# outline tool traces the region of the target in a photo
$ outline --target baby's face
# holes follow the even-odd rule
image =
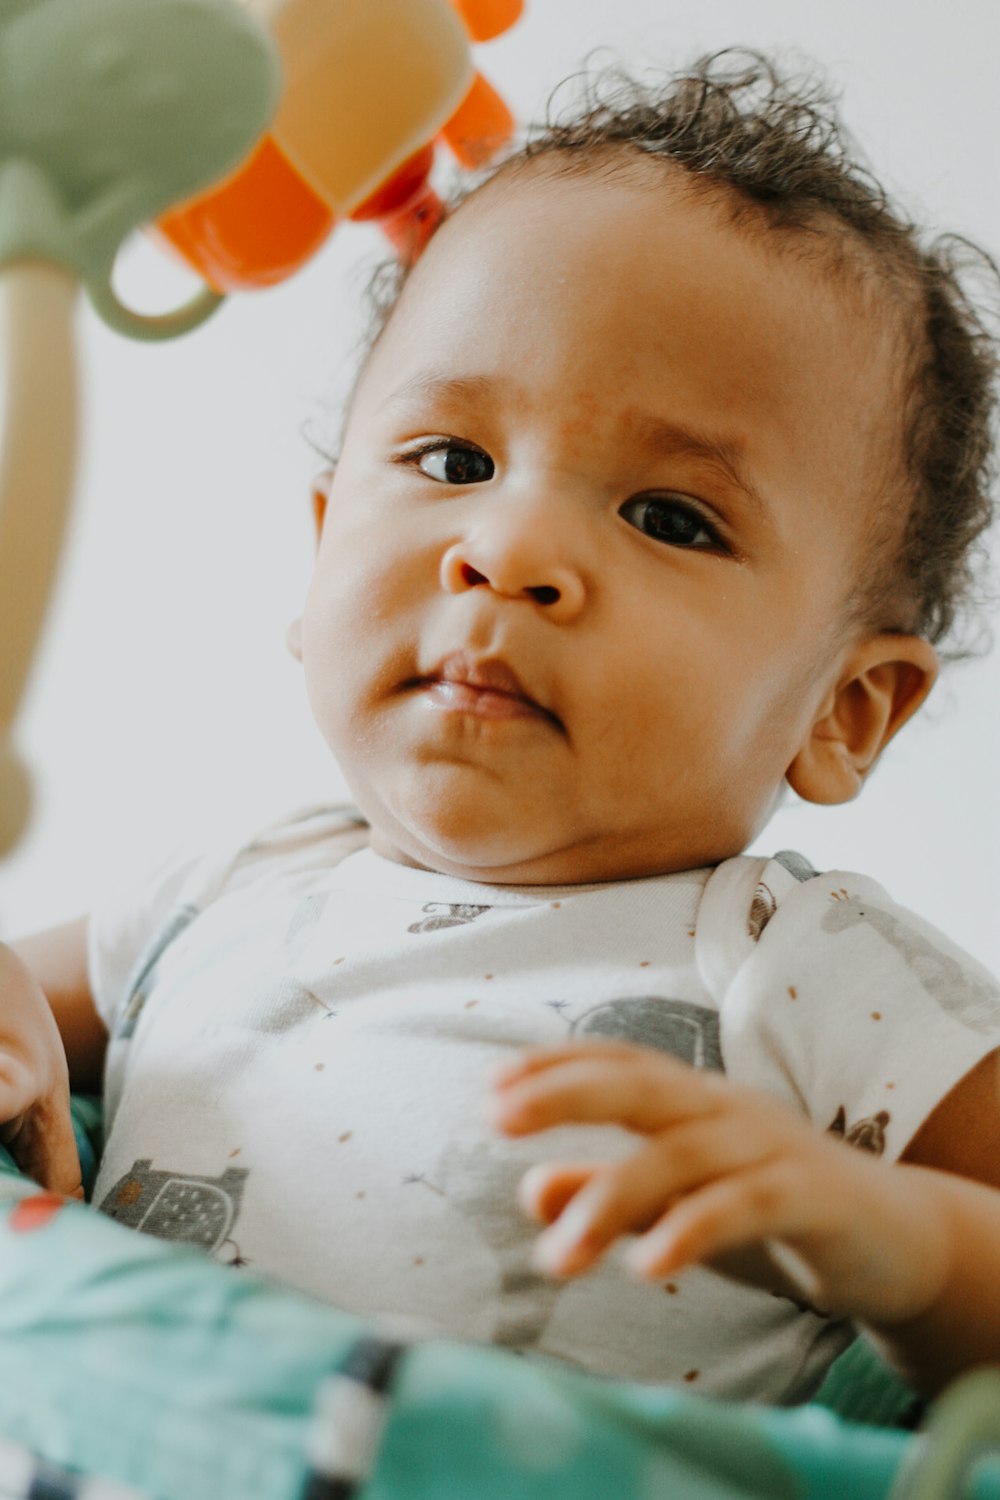
[[[328,502],[315,575],[303,620],[303,657],[312,709],[386,855],[492,883],[584,883],[693,867],[740,851],[760,827],[828,694],[849,644],[842,629],[879,452],[875,427],[887,380],[875,336],[819,268],[722,222],[717,212],[641,165],[630,178],[561,177],[541,168],[487,187],[438,232],[412,276],[360,382]]]

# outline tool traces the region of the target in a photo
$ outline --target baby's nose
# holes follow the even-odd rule
[[[453,544],[443,555],[440,571],[441,587],[449,594],[460,594],[475,588],[486,588],[507,599],[522,600],[538,605],[554,623],[569,623],[581,612],[586,599],[586,587],[580,572],[572,563],[546,554],[550,549],[526,546],[491,544],[471,538]]]

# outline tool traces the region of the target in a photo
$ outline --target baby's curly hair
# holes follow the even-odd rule
[[[573,174],[616,169],[642,158],[684,170],[692,187],[719,201],[732,224],[785,236],[784,247],[803,251],[870,294],[867,303],[888,313],[900,353],[902,488],[898,476],[873,509],[869,566],[858,582],[849,612],[853,621],[921,634],[952,658],[969,655],[988,634],[980,620],[987,595],[983,536],[992,521],[996,473],[997,372],[1000,367],[1000,344],[985,308],[997,309],[1000,273],[989,254],[957,235],[942,235],[925,244],[917,226],[891,202],[839,120],[835,100],[823,82],[782,76],[769,59],[757,53],[731,50],[700,59],[690,70],[652,82],[635,80],[616,69],[582,76],[584,96],[564,119],[552,116],[530,130],[524,143],[451,201],[450,213],[482,186],[538,163]],[[380,268],[371,282],[372,345],[386,324],[410,269],[398,264]],[[899,505],[908,507],[900,538]],[[885,526],[887,509],[897,524]]]

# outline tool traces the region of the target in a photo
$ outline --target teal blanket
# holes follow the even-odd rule
[[[0,1172],[0,1496],[83,1495],[73,1475],[102,1476],[153,1500],[510,1500],[884,1500],[915,1440],[904,1431],[850,1422],[821,1405],[783,1412],[714,1402],[682,1393],[605,1381],[491,1348],[447,1343],[398,1344],[345,1314],[110,1222],[85,1206],[49,1196],[11,1170]],[[92,1171],[96,1112],[76,1104],[85,1164]],[[972,1491],[978,1500],[1000,1500],[1000,1469],[983,1469]],[[102,1489],[89,1483],[87,1500],[100,1500]]]

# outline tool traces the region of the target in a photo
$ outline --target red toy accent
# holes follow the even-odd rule
[[[349,215],[352,221],[364,221],[382,218],[399,213],[424,188],[434,164],[434,148],[430,144],[410,157],[391,178]]]
[[[31,1233],[46,1226],[63,1207],[67,1200],[57,1194],[49,1193],[42,1193],[22,1199],[11,1212],[9,1223],[12,1230],[19,1233]]]
[[[376,220],[401,261],[408,265],[416,260],[443,214],[443,204],[427,181],[434,164],[434,147],[428,145],[408,159],[395,174],[349,216],[354,221]]]

